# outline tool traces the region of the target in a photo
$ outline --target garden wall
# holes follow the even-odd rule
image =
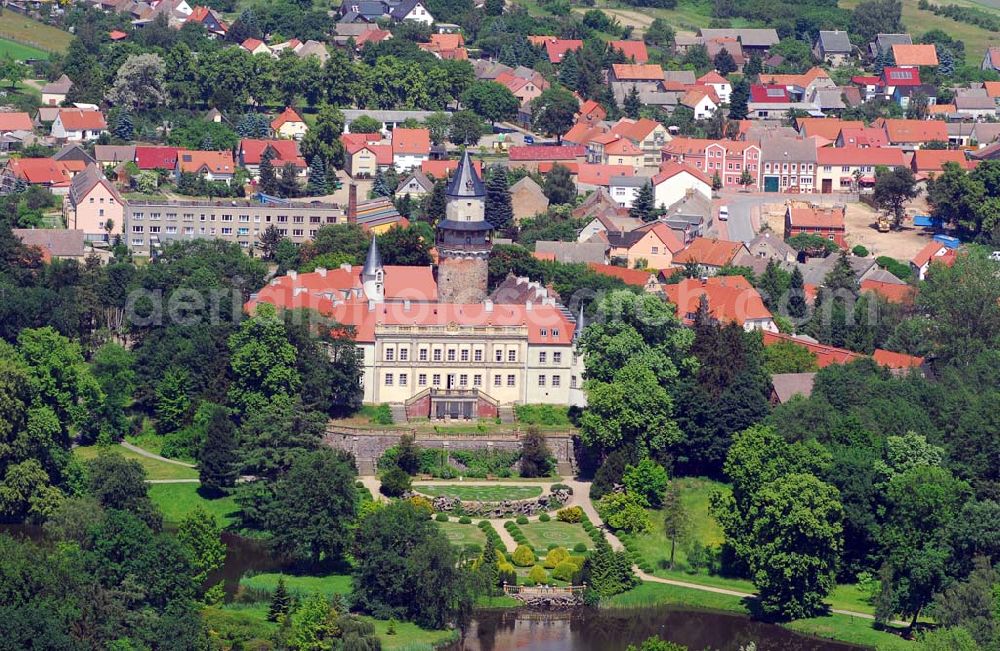
[[[373,430],[338,426],[328,428],[324,436],[324,443],[331,447],[352,453],[357,461],[360,475],[373,475],[377,461],[387,449],[398,444],[402,435],[415,433],[417,445],[424,448],[477,451],[490,449],[511,452],[521,450],[521,436],[517,434],[497,435],[445,435],[434,433],[416,433],[411,430]],[[567,434],[546,434],[547,445],[555,458],[559,474],[572,474],[575,469],[573,438]]]

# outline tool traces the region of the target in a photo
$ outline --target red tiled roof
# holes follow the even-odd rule
[[[889,144],[884,130],[871,127],[849,128],[844,127],[840,133],[845,147],[855,146],[865,148],[875,148],[882,147]]]
[[[136,164],[140,170],[151,170],[156,169],[173,170],[176,166],[177,156],[179,149],[175,147],[155,146],[136,146],[135,151]]]
[[[58,118],[62,123],[64,128],[71,131],[82,130],[99,130],[108,128],[102,111],[70,108],[59,109]]]
[[[882,74],[883,83],[887,86],[917,86],[921,84],[920,78],[918,70],[913,68],[885,67]]]
[[[917,368],[924,364],[924,358],[880,349],[876,349],[872,356],[875,362],[882,366],[892,369],[902,369]]]
[[[805,227],[829,229],[843,229],[845,225],[845,212],[843,208],[834,207],[800,206],[793,206],[788,209],[792,227]]]
[[[392,148],[393,154],[406,154],[429,155],[431,146],[429,130],[425,128],[417,128],[413,129],[405,128],[395,128],[392,133]]]
[[[0,132],[19,131],[17,130],[31,131],[34,127],[32,120],[29,114],[25,112],[0,112]]]
[[[1000,81],[983,81],[983,86],[987,93],[987,96],[993,98],[1000,98]],[[1000,50],[1000,48],[990,48],[992,49],[996,49]]]
[[[595,135],[607,132],[609,129],[600,123],[594,124],[586,120],[579,121],[563,135],[562,142],[576,145],[581,145],[590,141]]]
[[[605,155],[626,156],[637,156],[643,154],[643,150],[638,147],[626,138],[616,135],[615,140],[605,144],[604,149]]]
[[[883,126],[891,143],[897,144],[902,143],[922,143],[934,141],[948,142],[947,126],[944,122],[937,120],[884,119],[876,122],[875,126]]]
[[[436,179],[447,179],[453,171],[457,168],[459,161],[456,159],[447,159],[443,160],[424,160],[421,164],[421,172]],[[482,176],[482,160],[472,159],[474,169]]]
[[[657,121],[647,118],[642,118],[635,120],[628,118],[622,118],[611,127],[611,131],[621,135],[635,142],[639,142],[645,139],[656,129],[661,126]]]
[[[852,128],[860,128],[864,126],[863,121],[847,121],[836,118],[798,118],[797,123],[802,133],[805,137],[820,136],[830,141],[834,141],[843,129]]]
[[[652,232],[664,245],[672,254],[676,254],[684,249],[684,244],[673,231],[665,223],[659,222],[654,222],[636,228],[634,232]]]
[[[869,279],[861,282],[860,287],[862,292],[869,291],[880,295],[890,302],[898,304],[910,304],[913,302],[915,291],[913,287],[906,284],[890,283]]]
[[[129,35],[125,32],[120,30],[113,30],[109,32],[109,36],[112,41],[119,41],[125,39]]]
[[[376,43],[386,40],[392,37],[391,31],[376,28],[376,29],[367,30],[356,37],[355,42],[356,47],[359,48],[369,42]]]
[[[608,187],[611,177],[616,176],[634,176],[634,167],[627,165],[607,165],[582,163],[578,165],[577,176],[577,183],[591,185]]]
[[[572,39],[560,39],[550,38],[544,42],[545,49],[550,63],[556,64],[560,62],[567,52],[583,48],[583,41]]]
[[[824,368],[833,364],[845,364],[863,357],[859,353],[797,338],[786,334],[763,331],[763,342],[765,346],[783,342],[793,343],[807,349],[815,355],[818,368]]]
[[[669,161],[661,164],[659,173],[652,178],[652,184],[655,186],[681,173],[686,173],[711,186],[711,179],[702,171],[687,164]]]
[[[287,123],[300,123],[304,121],[296,111],[290,107],[286,107],[286,109],[271,122],[271,128],[275,130],[279,129],[282,126]]]
[[[588,117],[592,115],[598,116],[598,119],[604,119],[606,116],[606,112],[603,106],[595,100],[587,100],[580,106],[579,115],[583,117]]]
[[[533,161],[572,160],[585,156],[587,150],[583,145],[559,146],[533,145],[511,146],[508,151],[510,161]]]
[[[893,58],[897,66],[937,66],[939,62],[938,59],[935,46],[932,44],[894,44],[892,47]]]
[[[755,103],[786,103],[790,101],[787,91],[783,85],[773,85],[767,86],[760,84],[755,84],[750,87],[751,95],[751,101]]]
[[[871,75],[857,75],[852,77],[851,82],[860,85],[877,85],[881,83],[881,78],[877,76]]]
[[[617,80],[656,81],[664,79],[664,74],[661,66],[654,64],[612,64],[612,71]]]
[[[239,144],[239,148],[244,164],[259,165],[262,161],[263,153],[269,148],[275,153],[271,163],[276,167],[280,167],[286,163],[290,162],[301,168],[305,168],[305,161],[299,153],[298,144],[295,140],[270,139],[242,139]]]
[[[686,279],[676,284],[663,286],[668,301],[677,307],[677,316],[687,324],[691,323],[690,315],[697,312],[702,294],[707,297],[710,314],[720,322],[744,324],[750,320],[770,319],[772,315],[764,304],[760,295],[743,276],[715,276],[703,280],[698,278]]]
[[[624,282],[629,285],[640,287],[644,287],[649,281],[651,273],[647,271],[638,269],[630,269],[613,265],[594,263],[588,263],[588,267],[599,274],[620,279]]]
[[[265,44],[262,40],[254,38],[247,38],[241,43],[241,47],[252,53],[260,46]]]
[[[843,147],[839,148],[825,147],[817,150],[817,164],[828,166],[870,166],[883,165],[893,167],[899,167],[906,165],[906,158],[901,149],[882,147],[862,148],[856,147]]]
[[[71,175],[63,163],[49,158],[11,158],[7,164],[7,168],[15,177],[23,180],[30,184],[55,185],[68,185],[71,180]]]
[[[759,144],[754,141],[736,141],[721,139],[717,140],[681,137],[673,139],[663,147],[662,152],[674,155],[687,155],[704,156],[706,149],[711,146],[721,147],[725,149],[728,155],[737,155],[742,156],[746,149],[751,147],[759,148]]]
[[[647,62],[649,58],[648,52],[644,41],[628,40],[616,40],[609,42],[609,46],[613,49],[621,51],[626,58],[633,59],[638,64],[642,64]]]
[[[936,241],[930,241],[911,259],[911,263],[918,268],[939,257],[943,257],[948,253],[949,249],[942,244]]]
[[[557,165],[567,168],[572,176],[578,176],[581,164],[574,161],[542,161],[537,164],[537,169],[540,174],[546,174],[551,171],[554,166]],[[631,172],[631,167],[627,168]],[[626,168],[625,165],[620,167]]]
[[[203,169],[214,175],[228,175],[233,174],[235,170],[235,163],[231,151],[213,151],[179,150],[177,154],[177,160],[181,172],[200,173]]]
[[[674,263],[679,264],[685,264],[691,262],[716,267],[728,265],[743,246],[742,242],[735,242],[702,237],[695,237],[689,246],[674,257]]]
[[[971,169],[972,165],[966,158],[965,152],[961,150],[935,150],[919,149],[914,152],[913,163],[914,171],[920,172],[923,171],[942,171],[945,163],[955,163],[965,169]]]
[[[728,80],[721,75],[716,70],[712,70],[697,79],[696,82],[700,84],[729,84]]]

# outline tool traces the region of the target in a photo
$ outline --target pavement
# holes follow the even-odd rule
[[[123,440],[120,445],[124,448],[141,456],[153,459],[162,462],[194,469],[195,465],[173,459],[170,459],[150,452],[140,447],[134,445]],[[162,484],[174,480],[162,480]],[[179,480],[186,482],[187,480]]]
[[[857,196],[853,194],[820,194],[796,195],[773,193],[747,193],[730,190],[725,190],[720,193],[720,198],[712,203],[717,211],[720,206],[725,205],[729,207],[729,219],[723,223],[716,218],[715,224],[721,239],[748,243],[755,237],[761,226],[761,212],[763,206],[782,203],[788,200],[796,200],[807,201],[818,204],[848,203],[857,201]]]

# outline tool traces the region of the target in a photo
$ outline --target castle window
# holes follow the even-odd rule
[[[468,375],[466,374],[460,374],[459,379],[459,386],[464,388],[468,386]]]
[[[543,351],[540,351],[538,355],[538,360],[540,364],[545,364],[547,360],[547,353]]]
[[[558,375],[553,375],[551,379],[551,383],[552,387],[559,387],[561,384],[560,376]]]
[[[442,361],[442,352],[440,348],[435,348],[433,352],[433,361],[438,362]]]
[[[427,385],[427,375],[422,373],[418,375],[418,385],[422,387]]]
[[[418,353],[419,361],[425,362],[428,358],[427,349],[425,348],[421,348]]]
[[[502,349],[498,348],[495,351],[495,361],[498,362],[502,362],[503,360],[503,353]]]
[[[395,350],[392,348],[386,348],[384,351],[384,357],[385,361],[394,361],[395,355]]]
[[[483,350],[478,348],[474,350],[473,357],[475,362],[482,362],[483,360]]]
[[[507,386],[510,387],[514,387],[516,383],[516,376],[513,374],[509,374],[507,377]]]
[[[432,379],[432,384],[436,387],[441,385],[441,375],[439,374],[433,374]]]
[[[560,364],[562,361],[562,353],[560,352],[554,352],[553,355],[553,362],[556,364]]]
[[[542,337],[546,337],[548,333],[547,329],[543,328],[541,329],[540,330],[540,336]]]
[[[407,386],[408,377],[406,373],[401,373],[399,376],[399,386]]]
[[[468,362],[469,360],[469,350],[463,348],[460,352],[460,361],[464,362]]]
[[[502,380],[501,375],[497,374],[495,375],[494,376],[494,380],[493,384],[497,387],[501,386],[502,382]]]
[[[473,377],[473,386],[476,387],[481,387],[482,385],[482,375],[480,374],[475,374]]]
[[[541,387],[545,387],[546,385],[546,376],[544,375],[539,375],[538,380],[538,386]]]
[[[571,375],[571,388],[576,389],[577,387],[577,376],[575,375]]]
[[[456,352],[454,348],[449,348],[447,352],[447,360],[450,362],[454,362],[456,358]]]
[[[399,351],[399,360],[402,361],[407,361],[408,359],[408,348],[402,347],[401,347]]]
[[[552,329],[551,332],[552,337],[554,337],[554,338],[559,336],[559,330],[557,329]]]
[[[517,353],[516,349],[511,348],[508,352],[508,362],[516,362],[517,360]]]
[[[392,386],[394,382],[393,374],[389,373],[385,374],[385,379],[384,384],[387,386]]]

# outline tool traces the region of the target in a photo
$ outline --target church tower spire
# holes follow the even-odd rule
[[[466,149],[446,190],[446,205],[445,218],[437,226],[437,248],[439,255],[438,280],[438,293],[440,301],[448,303],[471,303],[483,301],[486,297],[488,270],[487,266],[491,245],[490,235],[492,227],[485,217],[486,188],[472,161],[469,151]]]
[[[380,303],[384,301],[384,268],[377,242],[377,236],[373,235],[362,271],[362,278],[363,290],[369,302]]]

